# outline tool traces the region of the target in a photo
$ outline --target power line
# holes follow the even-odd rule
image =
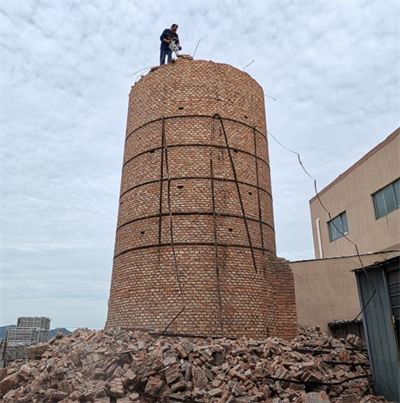
[[[332,221],[332,217],[330,212],[324,204],[321,199],[317,187],[317,182],[315,178],[311,175],[305,167],[301,158],[300,153],[289,148],[280,141],[271,131],[267,130],[267,134],[271,136],[279,145],[287,151],[297,156],[298,163],[307,176],[312,180],[316,196],[318,201],[323,209],[328,215],[329,219],[332,223],[332,224],[341,236],[347,241],[353,245],[355,249],[357,257],[360,263],[362,269],[366,276],[369,277],[368,273],[362,261],[357,243],[350,239],[342,230],[338,228],[334,221]],[[360,314],[362,314],[373,299],[376,293],[376,285],[366,303],[361,310],[352,321],[352,323],[356,321]]]

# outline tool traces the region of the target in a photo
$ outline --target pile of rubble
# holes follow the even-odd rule
[[[0,371],[0,399],[5,402],[140,402],[163,401],[218,402],[254,402],[258,401],[278,403],[295,402],[385,402],[384,398],[373,396],[368,358],[362,342],[355,336],[349,336],[346,340],[329,337],[317,330],[302,330],[291,343],[275,337],[259,340],[243,338],[235,340],[170,337],[155,337],[146,333],[116,329],[97,331],[80,329],[67,336],[59,334],[45,344],[27,347],[28,360],[17,362]]]

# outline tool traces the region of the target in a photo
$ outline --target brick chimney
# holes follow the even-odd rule
[[[263,89],[248,74],[229,65],[207,61],[183,59],[154,69],[133,86],[130,94],[114,261],[106,328],[120,327],[188,335],[236,337],[244,335],[258,338],[274,335],[290,338],[296,334],[296,317],[293,276],[285,260],[276,257],[270,174]]]

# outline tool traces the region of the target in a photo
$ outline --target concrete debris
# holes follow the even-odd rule
[[[225,339],[203,339],[176,337],[156,337],[142,332],[116,329],[97,331],[79,329],[67,336],[59,334],[45,344],[29,347],[31,360],[16,361],[0,372],[0,399],[5,402],[60,402],[64,403],[83,402],[141,402],[162,401],[177,402],[181,401],[231,403],[236,402],[304,403],[353,402],[386,402],[385,398],[373,396],[370,370],[366,350],[357,336],[348,336],[346,340],[329,337],[317,330],[301,330],[299,334],[291,343],[273,336],[262,341],[245,338],[235,340]]]

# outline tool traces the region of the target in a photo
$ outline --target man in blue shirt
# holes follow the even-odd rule
[[[160,37],[161,42],[160,51],[160,65],[166,64],[165,63],[165,58],[167,55],[168,61],[168,63],[170,63],[172,59],[172,51],[169,46],[172,40],[174,40],[179,49],[181,49],[179,42],[179,38],[177,33],[178,25],[176,24],[172,24],[171,28],[169,30],[168,28],[163,31]]]

